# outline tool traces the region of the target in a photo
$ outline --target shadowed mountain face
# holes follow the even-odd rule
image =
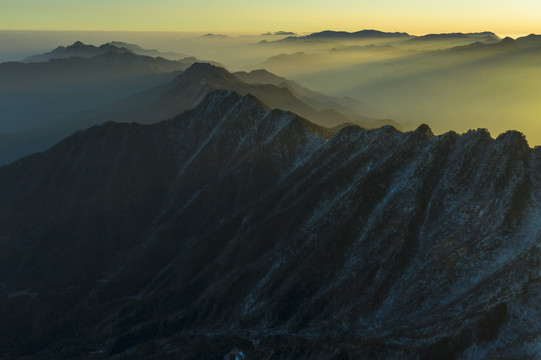
[[[389,120],[377,120],[361,116],[347,106],[356,102],[352,99],[338,99],[311,91],[295,83],[266,72],[239,73],[238,77],[224,69],[207,63],[196,63],[168,83],[143,91],[119,101],[63,119],[35,129],[15,134],[0,134],[0,164],[9,162],[29,154],[46,149],[75,131],[108,121],[125,122],[153,123],[173,117],[196,106],[211,92],[217,89],[234,91],[242,95],[251,94],[260,99],[271,107],[291,111],[318,124],[328,127],[333,127],[348,123],[353,123],[367,128],[378,127],[390,123],[398,125]]]
[[[370,131],[348,126],[334,134],[290,113],[269,109],[253,97],[218,90],[207,95],[197,107],[173,119],[152,125],[107,123],[75,134],[48,150],[0,168],[0,352],[6,360],[27,355],[31,358],[128,359],[221,359],[235,347],[250,359],[443,358],[488,359],[534,357],[538,348],[540,279],[539,218],[541,152],[530,149],[521,133],[509,132],[494,140],[483,130],[434,137],[427,125],[405,134],[388,127]]]

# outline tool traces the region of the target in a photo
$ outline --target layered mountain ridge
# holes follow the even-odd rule
[[[384,32],[376,30],[367,30],[369,29],[355,32],[337,31],[328,30],[314,33],[304,36],[290,36],[275,41],[278,42],[302,41],[327,40],[339,40],[362,39],[406,39],[414,37],[404,32]]]
[[[37,151],[42,151],[74,132],[107,121],[126,122],[153,123],[173,117],[198,105],[206,95],[215,90],[220,89],[234,91],[242,95],[252,94],[271,107],[291,111],[311,121],[327,127],[334,127],[349,123],[353,123],[369,128],[390,124],[399,125],[389,120],[378,120],[361,116],[354,110],[348,107],[354,100],[332,98],[309,90],[295,83],[268,73],[263,77],[261,71],[239,74],[240,78],[221,67],[206,63],[196,63],[164,84],[156,86],[101,107],[78,113],[74,115],[25,132],[0,136],[0,164],[8,162]],[[281,79],[286,80],[279,83],[274,84]]]
[[[254,96],[221,90],[210,92],[196,107],[172,119],[150,125],[111,122],[78,132],[48,150],[0,168],[0,318],[0,353],[4,359],[26,356],[43,359],[62,356],[81,359],[122,358],[221,358],[235,347],[251,358],[302,359],[377,358],[429,358],[498,359],[535,356],[538,343],[539,324],[533,320],[541,314],[539,304],[540,226],[541,149],[530,149],[522,133],[508,132],[493,140],[485,130],[434,136],[427,125],[405,134],[389,126],[369,131],[353,125],[333,132],[288,112],[272,110]]]
[[[123,53],[128,53],[136,55],[140,55],[154,57],[160,57],[172,60],[181,60],[185,61],[190,58],[185,55],[172,52],[163,52],[153,49],[144,49],[137,45],[118,41],[113,41],[97,46],[86,44],[80,41],[77,41],[72,44],[67,46],[59,46],[55,49],[49,52],[41,54],[33,55],[24,59],[23,62],[46,62],[52,59],[62,59],[75,57],[90,58],[110,52],[122,54]]]
[[[154,58],[126,52],[107,51],[89,58],[75,57],[52,59],[46,62],[27,63],[17,62],[0,63],[0,132],[19,132],[34,128],[65,117],[112,102],[117,101],[127,96],[169,81],[182,71],[188,68],[195,60],[172,61],[161,58]]]

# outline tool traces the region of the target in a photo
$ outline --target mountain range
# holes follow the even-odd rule
[[[0,63],[0,360],[276,359],[283,360],[410,359],[538,359],[540,352],[541,308],[541,147],[531,147],[523,133],[508,130],[493,138],[487,130],[446,131],[465,123],[468,129],[479,120],[469,110],[489,119],[490,129],[518,127],[522,116],[536,117],[541,35],[501,39],[492,32],[413,35],[366,30],[354,33],[329,31],[283,39],[267,47],[251,44],[248,50],[277,55],[279,46],[296,51],[271,57],[265,67],[233,72],[216,63],[168,54],[117,41],[95,46],[78,42],[20,62]],[[375,108],[418,121],[432,114],[431,125],[409,126],[407,132],[392,120],[365,117]],[[210,34],[197,39],[213,47],[227,42],[224,53],[240,51],[243,39]],[[281,65],[292,72],[282,77],[268,71]],[[357,98],[327,95],[310,89],[324,89],[331,94],[354,94]]]
[[[115,42],[105,44],[98,47],[77,42],[67,47],[59,47],[52,52],[28,58],[28,62],[6,62],[0,64],[0,133],[11,132],[18,132],[55,121],[82,111],[87,110],[116,101],[138,92],[167,82],[199,60],[193,57],[187,57],[177,60],[168,60],[162,57],[152,57],[145,54],[153,54],[157,51],[140,49],[137,45]]]
[[[447,33],[429,34],[417,36],[401,32],[384,32],[376,30],[363,30],[355,32],[339,31],[328,30],[301,36],[288,36],[282,39],[272,41],[262,40],[259,44],[268,45],[292,44],[294,45],[316,43],[351,43],[360,42],[365,45],[370,44],[388,43],[408,49],[432,50],[470,44],[477,41],[484,43],[494,43],[502,40],[494,33],[489,31],[473,33]]]
[[[384,32],[376,30],[363,30],[355,32],[337,31],[325,30],[327,31],[322,31],[303,36],[289,36],[283,39],[277,40],[275,42],[301,41],[324,40],[340,40],[363,39],[387,39],[391,38],[396,39],[405,39],[412,38],[412,36],[406,33],[400,32]]]
[[[109,52],[89,58],[74,57],[63,59],[53,59],[47,62],[33,63],[8,62],[0,64],[0,132],[19,131],[57,119],[119,99],[138,91],[154,86],[172,79],[178,71],[184,70],[194,62],[171,61],[161,58],[154,58],[126,53]]]
[[[412,129],[423,123],[428,123],[436,133],[442,133],[451,129],[462,132],[472,128],[486,128],[497,134],[512,128],[522,131],[533,145],[541,144],[541,136],[537,129],[537,115],[541,110],[536,94],[541,90],[539,79],[541,46],[538,36],[533,34],[515,39],[508,37],[500,39],[491,32],[435,34],[400,41],[332,41],[311,45],[305,42],[287,47],[270,46],[264,49],[270,52],[272,48],[276,54],[246,69],[264,68],[269,71],[295,80],[312,89],[324,89],[327,94],[347,95],[361,100],[366,107],[362,112],[366,116],[393,119],[407,129]]]
[[[35,152],[44,150],[75,131],[107,121],[126,122],[153,123],[173,117],[196,106],[209,93],[217,89],[231,90],[243,95],[251,94],[259,98],[271,107],[291,111],[314,122],[327,127],[333,127],[348,123],[352,123],[368,128],[378,127],[387,124],[399,125],[390,120],[378,120],[362,116],[349,106],[355,106],[355,99],[340,99],[313,92],[296,83],[262,70],[245,73],[232,74],[223,68],[206,63],[194,63],[185,71],[166,83],[138,93],[116,102],[70,116],[43,126],[38,126],[23,132],[0,135],[0,163],[6,163]]]
[[[110,52],[122,54],[123,53],[128,53],[136,55],[140,55],[154,57],[160,57],[172,60],[180,60],[188,57],[187,55],[171,52],[163,52],[153,49],[150,50],[144,49],[137,45],[118,41],[113,41],[97,46],[85,44],[80,41],[76,41],[72,45],[64,46],[60,46],[49,52],[41,54],[33,55],[24,59],[23,62],[46,62],[52,59],[59,59],[75,57],[90,58]]]
[[[251,359],[399,359],[496,359],[534,358],[538,351],[540,275],[540,228],[541,149],[531,149],[521,133],[507,132],[494,139],[484,130],[434,136],[426,124],[406,134],[388,126],[370,131],[354,126],[330,130],[289,112],[272,109],[252,95],[242,96],[232,91],[218,90],[207,93],[196,107],[168,120],[150,125],[108,122],[76,133],[47,150],[0,168],[0,355],[2,359],[107,359],[221,359],[233,349]],[[197,64],[190,72],[210,66]],[[223,79],[223,70],[211,68]]]

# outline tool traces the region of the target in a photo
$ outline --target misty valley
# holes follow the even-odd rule
[[[372,30],[318,32],[302,34],[286,31],[238,35],[213,33],[0,31],[0,192],[0,359],[337,359],[534,359],[540,355],[541,337],[541,140],[538,117],[541,112],[541,35],[502,37],[492,32],[413,34]]]

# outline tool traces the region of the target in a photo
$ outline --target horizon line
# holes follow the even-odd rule
[[[290,30],[277,30],[255,31],[237,31],[207,30],[140,30],[98,29],[85,30],[83,29],[0,29],[3,32],[97,32],[105,33],[110,32],[133,33],[184,33],[203,34],[226,35],[231,34],[238,35],[261,36],[293,36],[291,35],[263,35],[268,32],[287,31]],[[386,33],[393,33],[400,32],[415,36],[421,36],[435,34],[445,34],[460,33],[464,34],[471,33],[479,33],[488,32],[493,33],[501,38],[510,37],[514,38],[536,34],[535,32],[516,32],[518,33],[503,32],[499,33],[491,30],[475,31],[429,32],[425,33],[401,31],[390,31],[374,29],[375,28],[356,30],[332,30],[327,28],[323,30],[311,31],[290,31],[296,34],[296,36],[302,36],[327,31],[354,33],[360,31],[371,30],[380,31]]]

